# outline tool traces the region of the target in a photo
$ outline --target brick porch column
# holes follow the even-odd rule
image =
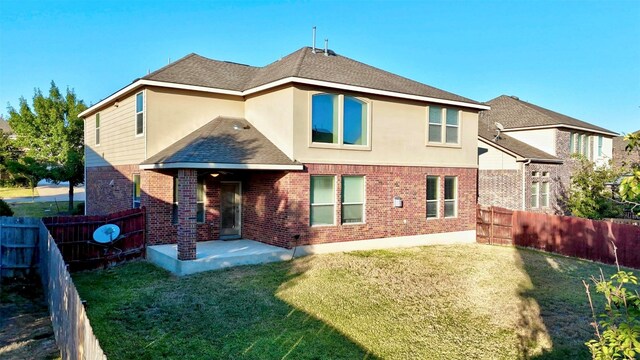
[[[196,226],[197,198],[197,170],[191,169],[178,169],[178,227],[177,250],[179,260],[192,260],[196,258],[196,237],[197,233]]]

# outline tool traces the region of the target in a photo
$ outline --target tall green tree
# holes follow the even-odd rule
[[[69,211],[73,210],[74,187],[84,182],[83,133],[83,121],[77,116],[87,108],[83,101],[78,99],[74,91],[68,88],[64,96],[52,80],[48,96],[44,96],[40,89],[35,89],[31,108],[24,97],[20,98],[18,110],[9,105],[9,123],[17,137],[16,142],[25,150],[25,155],[37,162],[46,166],[49,171],[45,177],[56,183],[69,182]]]
[[[613,190],[606,184],[610,184],[617,180],[621,173],[620,169],[614,167],[610,164],[607,166],[597,166],[583,156],[577,155],[579,162],[578,169],[575,170],[571,179],[569,194],[566,204],[572,215],[585,218],[594,219],[600,219],[620,216],[622,212],[622,206],[613,200]]]
[[[38,182],[47,177],[49,172],[46,166],[42,163],[30,157],[23,157],[17,160],[9,160],[7,163],[7,167],[10,173],[17,177],[25,178],[31,189],[32,193],[32,201],[34,198],[34,193],[37,186]]]
[[[640,214],[640,163],[637,162],[625,165],[630,167],[627,172],[629,174],[621,182],[619,191],[621,198],[631,206],[632,211],[634,211],[638,214]],[[625,150],[630,153],[637,152],[640,156],[640,132],[629,134],[627,134],[624,139],[627,143]]]

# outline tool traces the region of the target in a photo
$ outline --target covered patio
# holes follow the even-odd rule
[[[198,242],[196,246],[195,259],[183,260],[178,259],[178,244],[159,245],[147,247],[147,259],[156,265],[169,271],[178,276],[193,274],[198,272],[214,270],[243,265],[250,265],[290,260],[293,255],[293,250],[278,247],[250,240],[242,239],[241,240],[215,241]]]

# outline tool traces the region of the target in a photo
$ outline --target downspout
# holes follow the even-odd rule
[[[526,209],[526,166],[530,164],[532,160],[533,159],[528,159],[526,162],[522,163],[522,210],[525,211]]]

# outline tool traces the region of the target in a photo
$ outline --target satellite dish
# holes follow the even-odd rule
[[[104,244],[113,242],[120,234],[120,229],[117,225],[113,224],[107,224],[100,227],[94,231],[93,236],[94,241],[98,243]]]
[[[504,127],[501,123],[497,122],[495,122],[495,125],[498,130],[502,132],[503,130],[504,132]]]

